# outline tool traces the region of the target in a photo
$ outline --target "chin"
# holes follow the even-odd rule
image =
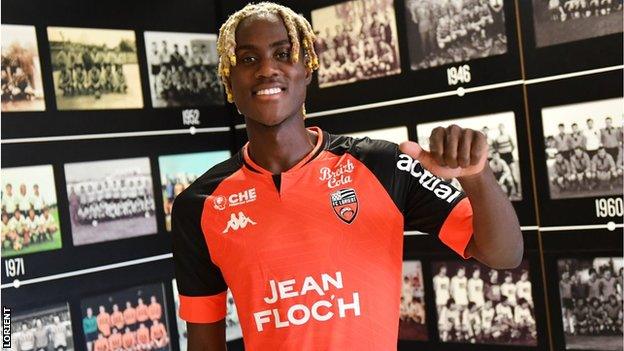
[[[288,119],[288,115],[281,113],[273,113],[269,114],[262,114],[258,116],[251,119],[257,123],[266,127],[273,127],[277,126],[281,124]]]

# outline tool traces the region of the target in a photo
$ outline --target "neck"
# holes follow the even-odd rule
[[[247,133],[249,141],[248,149],[249,157],[258,165],[274,174],[279,174],[291,168],[312,151],[316,142],[316,136],[306,129],[301,115],[295,115],[274,126],[266,126],[250,119],[246,117]]]

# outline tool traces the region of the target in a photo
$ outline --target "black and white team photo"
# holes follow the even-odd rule
[[[507,52],[507,40],[503,0],[453,0],[449,1],[429,0],[405,0],[405,14],[407,26],[407,35],[411,69],[416,70],[425,69],[453,63],[469,61],[475,59],[503,54]]]
[[[45,351],[49,350],[60,351],[74,351],[74,346],[72,328],[69,305],[65,303],[38,308],[25,310],[15,310],[10,321],[10,348],[3,348],[3,350],[18,351]]]
[[[558,260],[559,284],[559,291],[561,302],[561,309],[566,348],[570,350],[600,350],[615,351],[620,350],[624,347],[623,338],[623,299],[622,295],[623,283],[624,257],[595,257],[593,258],[578,258],[562,259]]]
[[[186,107],[216,105],[224,105],[224,100],[223,88],[217,75],[218,60],[216,50],[216,34],[162,32],[146,31],[144,35],[146,51],[152,106],[157,108],[181,106]]]
[[[417,340],[424,341],[428,340],[426,321],[425,300],[424,284],[421,261],[408,260],[403,262],[402,277],[402,284],[400,310],[399,335],[399,340]]]
[[[133,30],[94,29],[87,28],[47,27],[49,41],[57,108],[61,110],[122,109],[129,108],[143,108],[143,103],[135,34]]]
[[[536,47],[541,47],[588,39],[622,32],[624,23],[622,12],[623,6],[621,0],[532,0],[533,6],[533,17],[535,28]]]
[[[316,35],[315,50],[319,58],[318,81],[320,88],[398,74],[401,70],[395,12],[392,0],[354,0],[311,11],[311,23]]]
[[[518,146],[518,141],[515,122],[515,114],[510,111],[500,113],[454,119],[418,124],[417,128],[418,142],[424,149],[429,150],[429,137],[434,128],[439,126],[444,128],[449,126],[455,124],[464,128],[471,128],[481,132],[486,136],[489,149],[488,162],[499,184],[511,201],[518,201],[522,200],[522,191],[520,165]],[[459,182],[453,178],[452,183],[461,189]]]
[[[548,171],[550,194],[551,199],[596,197],[622,194],[624,165],[623,160],[622,132],[624,110],[621,98],[610,99],[552,107],[542,109],[542,118],[545,143],[546,165]]]
[[[445,261],[432,263],[433,284],[438,322],[439,337],[442,342],[449,342],[483,344],[500,344],[532,346],[537,345],[537,336],[532,289],[527,261],[523,261],[519,267],[513,270],[495,270],[474,262]]]
[[[73,240],[74,245],[81,245],[152,234],[157,233],[154,196],[150,163],[148,158],[125,159],[72,163],[65,164],[66,181]]]

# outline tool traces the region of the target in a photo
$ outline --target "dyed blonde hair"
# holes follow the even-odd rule
[[[217,43],[217,51],[219,59],[218,73],[223,84],[225,86],[228,102],[234,103],[233,95],[227,83],[230,73],[231,68],[237,65],[235,52],[236,44],[235,35],[237,27],[241,21],[248,17],[256,15],[263,16],[274,14],[282,19],[287,30],[290,42],[292,46],[290,59],[292,63],[298,62],[300,46],[304,46],[305,66],[312,71],[318,69],[319,65],[317,56],[314,49],[314,42],[316,37],[310,24],[303,16],[296,13],[289,8],[272,2],[260,2],[256,4],[250,3],[240,10],[230,16],[220,28]]]

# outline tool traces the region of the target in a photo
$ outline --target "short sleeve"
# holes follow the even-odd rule
[[[434,175],[423,167],[421,163],[408,155],[401,153],[397,146],[395,186],[400,188],[399,192],[404,192],[404,202],[402,207],[404,218],[405,230],[410,231],[414,230],[437,236],[447,246],[464,258],[470,258],[464,253],[473,233],[472,221],[473,213],[469,200],[463,192],[448,182]]]
[[[186,321],[193,323],[213,323],[226,317],[226,298],[227,286],[220,270],[211,260],[209,251],[201,227],[201,219],[205,197],[193,194],[192,189],[188,188],[176,198],[173,205],[172,214],[172,230],[173,258],[180,301],[179,317]]]

